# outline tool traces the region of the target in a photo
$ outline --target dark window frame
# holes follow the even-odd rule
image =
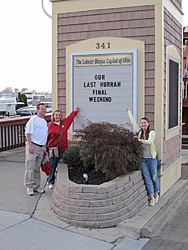
[[[168,130],[170,130],[178,126],[179,118],[179,114],[178,116],[179,110],[179,67],[180,69],[179,62],[175,60],[174,60],[171,58],[169,58],[169,75],[168,94],[168,108],[169,106],[168,113]]]

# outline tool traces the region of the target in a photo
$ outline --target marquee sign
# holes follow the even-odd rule
[[[127,117],[125,110],[127,106],[133,109],[133,105],[137,105],[137,50],[132,51],[126,51],[97,54],[92,53],[82,54],[71,54],[71,75],[70,90],[71,109],[73,110],[75,106],[80,106],[80,111],[74,122],[73,130],[81,128],[82,125],[86,125],[88,120],[92,122],[108,122],[124,126],[130,129],[130,127],[127,127],[130,122]]]

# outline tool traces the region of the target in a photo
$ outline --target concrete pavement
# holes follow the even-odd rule
[[[173,201],[169,200],[163,208],[166,206],[171,207],[170,213],[166,217],[168,218],[161,222],[159,230],[154,231],[151,239],[143,248],[143,250],[180,250],[188,250],[188,194],[186,186],[185,189],[179,189],[176,196],[175,196]],[[182,153],[183,156],[182,161],[182,171],[181,180],[188,180],[188,150],[183,150]],[[175,210],[171,205],[175,202],[176,204]],[[160,214],[165,211],[161,210]],[[179,196],[182,195],[182,198]]]
[[[183,199],[188,186],[186,177],[180,180],[161,198],[159,203],[152,208],[148,206],[144,209],[136,216],[128,220],[118,224],[115,228],[97,229],[79,228],[71,226],[57,219],[51,210],[51,196],[53,191],[46,187],[46,177],[43,172],[41,186],[45,187],[46,193],[42,195],[37,193],[31,197],[26,195],[26,189],[23,184],[24,168],[25,155],[24,148],[19,148],[0,153],[0,168],[1,172],[0,193],[0,249],[11,250],[11,249],[18,250],[56,249],[77,250],[81,249],[88,250],[86,249],[129,250],[139,250],[144,247],[153,233],[159,227],[165,216],[173,210],[178,203],[173,201],[177,199],[179,201]],[[187,151],[182,151],[184,163],[188,162]],[[188,175],[187,167],[185,165],[184,176]],[[158,223],[152,223],[154,219],[158,218]],[[172,205],[167,206],[168,202]]]
[[[171,213],[166,220],[164,224],[161,225],[161,229],[155,233],[153,235],[151,239],[143,248],[143,250],[156,250],[154,249],[161,250],[187,250],[188,248],[188,194],[187,192],[183,199],[183,201],[178,203],[178,207],[173,211]]]

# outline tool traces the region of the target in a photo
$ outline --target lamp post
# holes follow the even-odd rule
[[[43,11],[45,14],[46,15],[50,18],[52,19],[52,16],[49,14],[47,12],[44,7],[44,0],[41,0],[41,3]]]

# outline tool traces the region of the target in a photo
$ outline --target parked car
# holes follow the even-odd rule
[[[36,107],[37,106],[33,106],[29,105],[29,106],[22,107],[16,110],[16,114],[18,115],[25,116],[33,115],[37,114]],[[47,113],[51,113],[52,111],[52,105],[51,103],[47,103],[46,101],[45,106],[46,104],[46,109]]]
[[[36,107],[37,106],[25,106],[27,107],[23,107],[16,110],[16,114],[18,115],[25,116],[33,115],[37,114]]]

